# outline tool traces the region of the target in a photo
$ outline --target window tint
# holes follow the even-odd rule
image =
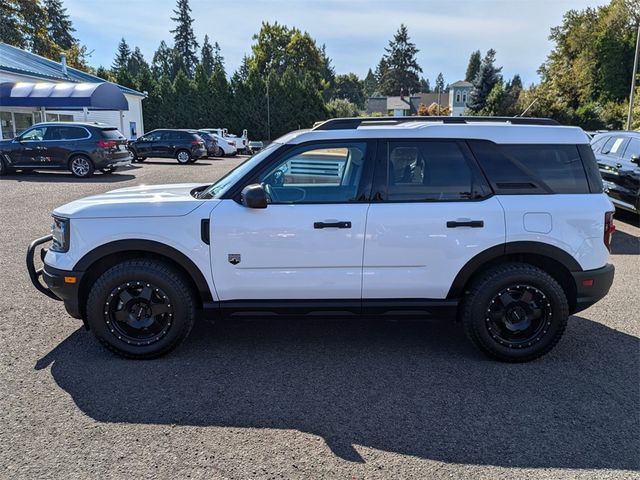
[[[500,194],[553,193],[586,193],[590,191],[586,175],[578,149],[577,145],[551,145],[535,144],[497,145],[488,141],[470,141],[469,144],[495,191]]]
[[[302,147],[289,154],[266,172],[259,177],[259,181],[265,188],[271,199],[271,203],[277,204],[300,203],[338,203],[355,201],[358,193],[358,189],[364,168],[366,149],[366,143],[354,143],[350,144],[320,145]]]
[[[640,139],[631,137],[625,151],[624,158],[627,160],[631,160],[631,157],[640,155]]]
[[[21,141],[42,141],[44,138],[46,133],[47,127],[37,127],[30,130],[25,133],[21,137]]]
[[[142,140],[147,141],[159,141],[163,132],[159,131],[155,131],[148,133],[142,137]]]
[[[112,129],[102,129],[101,132],[102,137],[106,139],[110,139],[114,140],[119,139],[124,139],[124,137],[120,131],[114,128]]]
[[[594,151],[595,152],[599,152],[605,142],[609,137],[603,136],[598,138],[597,138],[592,141],[591,146]]]
[[[89,135],[85,129],[77,127],[69,126],[53,126],[48,128],[45,136],[45,140],[70,140],[87,138]]]
[[[457,143],[446,141],[409,141],[405,142],[389,142],[387,148],[387,201],[438,201],[471,199],[477,196],[474,192],[474,177],[472,169]]]

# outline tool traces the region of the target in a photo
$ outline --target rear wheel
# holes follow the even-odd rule
[[[6,164],[6,163],[4,159],[0,157],[0,176],[3,176],[8,174],[12,171],[10,169]]]
[[[193,326],[195,315],[195,303],[194,294],[183,276],[172,267],[160,261],[139,259],[122,262],[108,270],[99,277],[92,287],[87,300],[87,321],[91,329],[101,343],[114,352],[124,357],[138,359],[154,358],[167,353],[177,347],[187,336]]]
[[[176,153],[176,158],[179,164],[185,164],[189,163],[192,159],[191,153],[189,151],[185,150],[181,150]]]
[[[526,362],[546,354],[558,343],[566,327],[569,313],[567,300],[565,292],[555,279],[539,268],[524,263],[511,263],[492,268],[476,279],[472,284],[463,300],[461,314],[466,334],[479,349],[492,358],[507,362]]]
[[[216,149],[215,156],[218,157],[224,157],[224,150],[219,146],[217,146]]]
[[[94,172],[95,168],[92,161],[88,157],[81,155],[77,155],[72,157],[69,161],[69,168],[73,175],[79,178],[86,178],[91,176]]]

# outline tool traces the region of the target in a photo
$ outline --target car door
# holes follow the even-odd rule
[[[175,151],[177,142],[179,142],[179,132],[175,131],[167,130],[162,132],[159,140],[153,142],[153,155],[156,156],[166,158],[173,158]]]
[[[620,201],[624,202],[628,208],[630,206],[636,209],[640,207],[640,165],[637,160],[640,156],[640,138],[634,137],[629,137],[627,144],[619,162],[621,165],[618,170],[619,184],[619,195]]]
[[[254,173],[243,185],[258,183],[264,186],[270,199],[266,209],[251,209],[240,204],[237,197],[223,200],[212,212],[210,223],[212,269],[217,292],[222,301],[239,300],[257,300],[265,302],[275,300],[347,300],[350,306],[359,311],[362,285],[362,260],[366,214],[373,170],[370,155],[373,149],[364,141],[312,143],[293,147],[280,154],[258,173]]]
[[[599,153],[595,154],[603,181],[606,193],[613,199],[617,201],[624,201],[625,193],[625,187],[623,186],[620,171],[623,167],[621,156],[625,150],[629,140],[629,138],[622,135],[614,135],[610,136],[601,148]]]
[[[153,142],[160,139],[160,131],[153,131],[147,133],[135,142],[135,147],[137,155],[141,157],[148,157],[152,155]]]
[[[23,166],[33,166],[33,167],[41,165],[46,157],[46,146],[45,137],[48,127],[42,126],[36,126],[23,133],[16,141],[20,144],[16,150],[18,158],[18,165]]]
[[[77,126],[49,126],[46,132],[44,146],[46,150],[47,161],[50,166],[61,167],[66,167],[68,159],[72,153],[81,149],[80,141],[90,138],[90,133],[85,128]]]
[[[505,242],[505,227],[504,212],[497,198],[490,195],[490,189],[472,157],[465,143],[452,140],[424,140],[381,141],[377,157],[373,194],[374,201],[368,211],[363,266],[363,307],[375,303],[375,299],[445,299],[458,272],[469,260],[482,251]]]

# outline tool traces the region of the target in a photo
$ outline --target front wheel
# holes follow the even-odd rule
[[[179,164],[187,164],[191,161],[192,157],[191,153],[189,151],[185,150],[181,150],[177,152],[176,157],[177,160]]]
[[[492,268],[479,276],[471,285],[462,303],[461,316],[466,334],[481,351],[492,358],[507,362],[526,362],[546,354],[557,344],[564,332],[568,319],[568,303],[565,292],[555,279],[544,271],[534,266],[522,263],[511,263]]]
[[[9,168],[6,164],[4,159],[0,157],[0,176],[4,176],[10,173],[10,169]]]
[[[69,168],[73,175],[79,178],[86,178],[91,176],[94,172],[95,168],[92,161],[88,158],[84,156],[80,155],[76,155],[70,159],[69,164]]]
[[[111,268],[101,275],[94,284],[89,294],[86,305],[88,325],[100,342],[110,350],[124,357],[136,359],[154,358],[165,354],[177,347],[188,335],[193,325],[195,316],[195,301],[193,292],[184,277],[172,267],[160,261],[140,259],[136,259],[123,262]]]

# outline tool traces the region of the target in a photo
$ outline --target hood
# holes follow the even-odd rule
[[[101,218],[162,217],[181,216],[186,215],[205,202],[195,198],[189,193],[195,188],[204,184],[169,184],[167,185],[141,186],[118,189],[101,194],[87,197],[71,202],[55,209],[53,214],[69,218]]]

